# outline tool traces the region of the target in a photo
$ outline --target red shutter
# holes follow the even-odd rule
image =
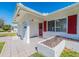
[[[71,15],[73,16],[68,16],[68,33],[71,34],[76,34],[77,32],[77,27],[76,29],[77,25],[77,15]]]
[[[47,24],[46,26],[47,21],[44,21],[44,32],[48,31],[46,30],[47,26]]]

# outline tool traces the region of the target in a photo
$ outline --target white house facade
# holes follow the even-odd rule
[[[15,15],[14,16],[14,20],[17,24],[17,33],[19,37],[23,40],[28,43],[30,43],[30,37],[34,37],[39,36],[39,37],[48,38],[52,36],[56,36],[56,35],[65,37],[75,39],[77,39],[78,41],[79,37],[79,3],[76,3],[72,5],[56,11],[52,13],[50,13],[46,15],[43,14],[29,8],[25,6],[20,3],[18,3],[16,7]]]

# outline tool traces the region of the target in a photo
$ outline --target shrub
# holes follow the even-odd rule
[[[6,32],[2,29],[0,29],[0,32]]]
[[[33,57],[43,57],[45,56],[40,53],[36,52],[31,55]]]
[[[79,52],[74,51],[66,48],[66,50],[65,48],[63,52],[62,52],[60,56],[63,57],[79,57]]]
[[[11,30],[11,26],[9,25],[4,25],[3,28],[4,31],[8,31]]]

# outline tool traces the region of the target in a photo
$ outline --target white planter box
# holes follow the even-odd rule
[[[38,47],[38,51],[44,55],[44,56],[49,57],[59,57],[65,46],[65,40],[62,40],[61,42],[54,47],[50,48],[52,47],[49,47],[44,44],[40,42],[37,46]]]

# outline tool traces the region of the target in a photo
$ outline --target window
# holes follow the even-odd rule
[[[66,19],[64,18],[65,19],[60,19],[56,20],[56,31],[59,32],[66,32]]]
[[[52,21],[48,21],[48,31],[55,31],[55,21],[54,20]]]
[[[48,21],[48,31],[52,31],[61,32],[66,32],[66,25],[67,21],[66,23],[66,18],[62,18],[64,19],[52,20],[54,21]]]

